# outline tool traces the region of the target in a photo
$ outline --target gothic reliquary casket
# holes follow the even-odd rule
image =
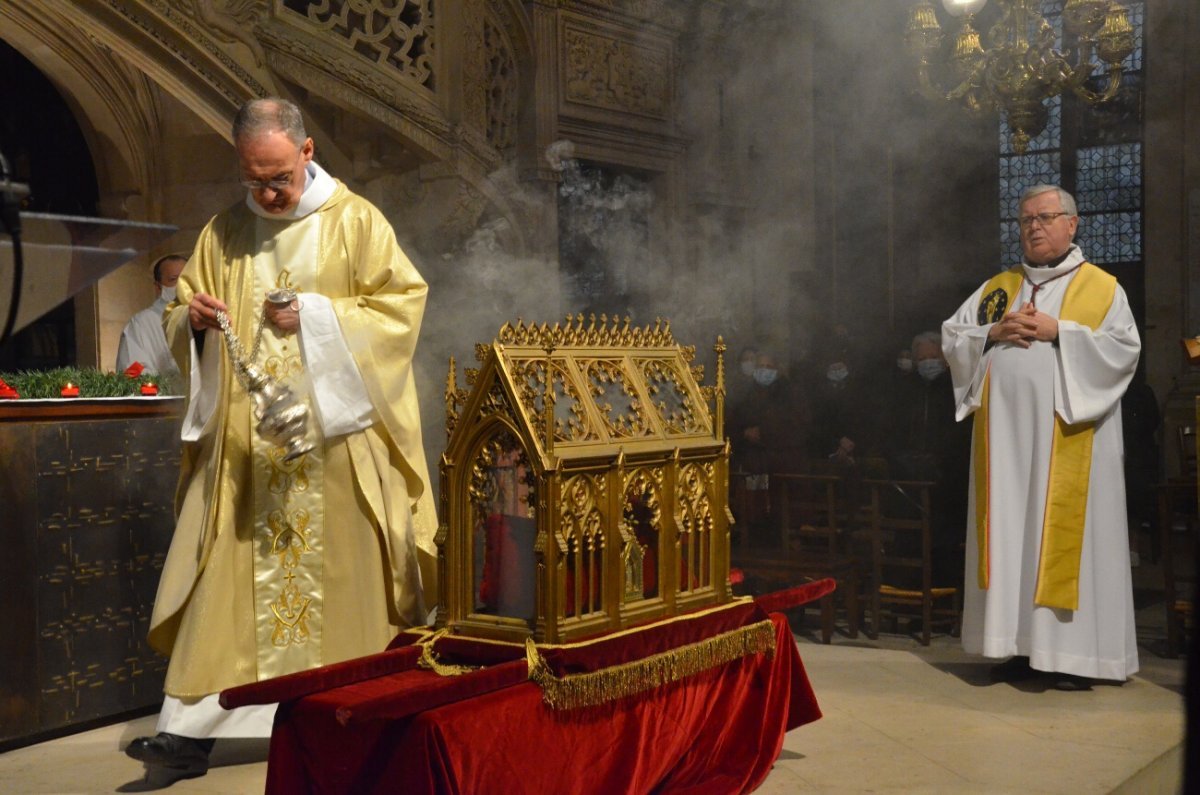
[[[716,386],[701,387],[702,367],[692,367],[695,348],[676,345],[667,322],[643,328],[580,316],[561,325],[504,324],[492,345],[476,345],[479,368],[466,370],[467,388],[459,388],[453,359],[446,390],[448,445],[441,464],[441,524],[438,534],[439,597],[438,626],[458,634],[503,640],[555,643],[592,636],[732,599],[729,587],[728,447],[723,437],[723,345],[718,338]]]

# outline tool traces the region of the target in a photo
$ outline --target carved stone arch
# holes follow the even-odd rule
[[[0,7],[3,38],[44,74],[57,87],[65,102],[71,107],[90,150],[100,190],[103,213],[118,217],[157,218],[155,175],[161,173],[161,149],[156,144],[161,134],[156,94],[148,78],[99,43],[87,31],[75,25],[48,6],[35,13],[21,6]]]
[[[273,78],[254,61],[259,57],[250,45],[235,46],[228,35],[213,36],[239,19],[247,29],[253,29],[262,14],[255,4],[233,3],[240,11],[214,12],[211,0],[133,0],[102,0],[81,4],[58,0],[46,0],[38,16],[45,16],[49,10],[64,15],[67,24],[84,29],[96,41],[146,75],[226,140],[230,139],[229,124],[236,109],[247,99],[277,93]],[[227,18],[238,13],[238,19]]]

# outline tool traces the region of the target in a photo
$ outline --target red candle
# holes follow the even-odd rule
[[[152,383],[146,383],[141,385],[140,390],[141,394],[151,396],[158,394],[158,389],[156,385]]]
[[[0,399],[18,399],[19,395],[15,389],[0,380]]]
[[[61,389],[61,395],[64,397],[75,397],[79,396],[79,387],[69,382]]]

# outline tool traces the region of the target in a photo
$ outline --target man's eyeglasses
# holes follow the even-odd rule
[[[1035,220],[1040,226],[1045,227],[1057,218],[1061,216],[1067,215],[1067,212],[1051,212],[1041,213],[1034,215],[1022,216],[1017,220],[1022,229],[1030,229]]]
[[[289,187],[291,183],[291,175],[266,181],[252,180],[241,180],[238,184],[251,191],[261,191],[269,188],[273,191],[278,192],[283,190]]]

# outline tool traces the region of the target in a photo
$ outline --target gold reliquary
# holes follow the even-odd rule
[[[578,316],[561,325],[505,324],[492,344],[475,346],[479,368],[465,370],[466,388],[459,388],[452,358],[446,392],[448,445],[441,463],[441,524],[438,531],[439,605],[437,625],[458,634],[499,640],[561,643],[731,600],[729,582],[728,446],[723,434],[723,342],[716,340],[716,386],[700,386],[704,368],[692,365],[696,348],[677,345],[666,322],[632,329],[630,323]]]

